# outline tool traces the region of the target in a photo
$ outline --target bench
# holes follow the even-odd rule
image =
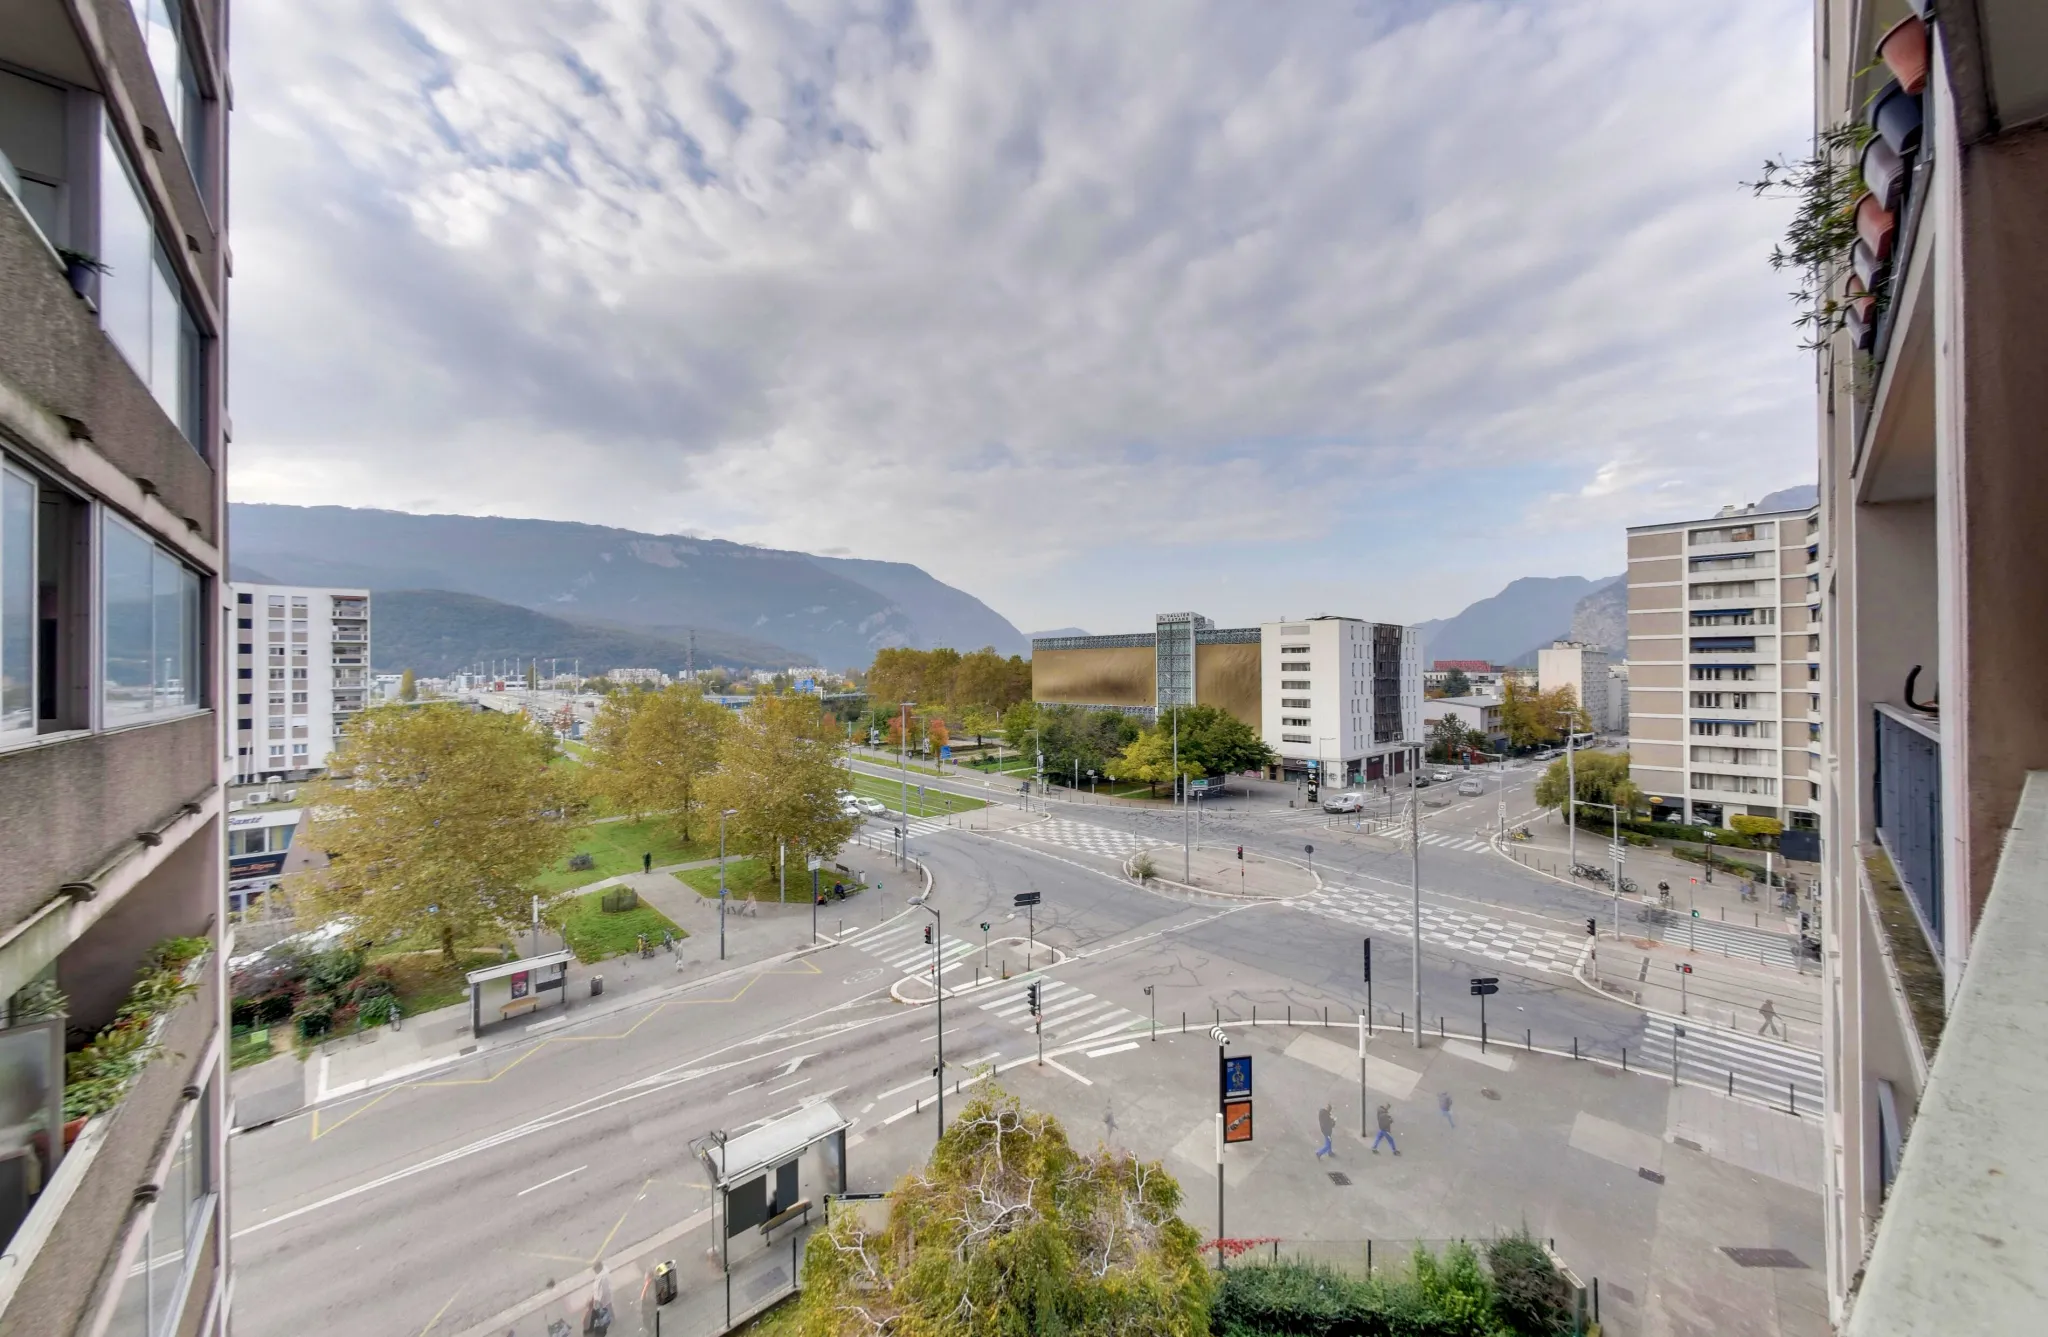
[[[807,1224],[812,1202],[806,1198],[798,1201],[767,1219],[759,1228],[765,1241],[775,1228],[801,1216]]]
[[[501,1007],[501,1019],[507,1019],[533,1011],[538,1007],[539,999],[530,997],[509,1002]]]

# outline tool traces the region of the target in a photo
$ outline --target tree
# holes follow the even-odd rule
[[[591,759],[587,768],[592,789],[619,811],[635,815],[658,814],[671,818],[685,843],[693,839],[694,821],[703,804],[703,785],[719,764],[719,743],[732,726],[732,713],[725,707],[707,699],[691,684],[675,684],[657,691],[615,693],[606,697],[590,730]]]
[[[322,922],[346,916],[355,935],[379,940],[428,931],[452,965],[458,941],[517,928],[529,917],[529,883],[568,846],[577,805],[571,781],[547,764],[554,742],[519,715],[432,703],[416,709],[378,705],[353,717],[329,762],[330,778],[318,784],[306,807],[311,819],[306,839],[331,857],[328,867],[302,874],[293,890]]]
[[[1472,689],[1470,679],[1462,668],[1454,668],[1448,671],[1442,685],[1443,695],[1447,697],[1457,697],[1469,695]]]
[[[1144,731],[1126,747],[1122,753],[1107,763],[1106,772],[1111,778],[1131,782],[1144,782],[1155,794],[1158,783],[1174,781],[1176,771],[1171,734],[1155,727]],[[1181,756],[1177,772],[1180,776],[1192,778],[1204,773],[1201,767],[1187,756]]]
[[[537,666],[537,662],[530,661],[525,672],[525,685],[529,691],[538,689],[539,678]]]
[[[408,702],[416,701],[418,697],[418,691],[413,670],[408,667],[402,671],[398,694],[400,700]]]
[[[1729,817],[1729,826],[1738,833],[1758,840],[1763,847],[1770,848],[1770,841],[1783,834],[1784,826],[1781,820],[1773,818],[1761,817],[1744,814]]]
[[[1113,1149],[1077,1153],[1054,1117],[1025,1110],[1014,1096],[984,1086],[943,1134],[927,1163],[897,1181],[886,1227],[870,1232],[857,1212],[837,1211],[807,1245],[795,1328],[806,1337],[869,1337],[882,1332],[907,1337],[1004,1337],[1025,1333],[1140,1333],[1168,1337],[1207,1337],[1210,1284],[1197,1231],[1178,1216],[1181,1187],[1162,1166]]]
[[[1001,728],[1001,715],[992,708],[984,705],[970,705],[962,713],[959,721],[963,731],[974,736],[977,747],[982,746],[985,735]]]
[[[1580,751],[1570,758],[1560,758],[1551,763],[1539,780],[1535,790],[1535,801],[1542,807],[1562,807],[1573,790],[1569,775],[1575,771],[1577,801],[1582,804],[1593,803],[1617,805],[1626,821],[1642,804],[1642,794],[1630,777],[1630,755],[1624,752]]]
[[[1447,714],[1433,724],[1430,731],[1430,744],[1432,755],[1446,761],[1450,760],[1467,748],[1477,746],[1479,740],[1456,715]]]
[[[1179,753],[1184,761],[1191,758],[1199,768],[1194,775],[1224,775],[1241,771],[1261,770],[1278,759],[1255,728],[1230,713],[1215,706],[1196,705],[1169,708],[1160,712],[1156,726],[1171,742],[1177,720]]]
[[[1002,713],[1001,726],[1005,742],[1011,750],[1027,755],[1032,754],[1036,742],[1035,731],[1040,729],[1043,710],[1033,701],[1016,702]]]
[[[1564,736],[1567,713],[1574,731],[1584,732],[1590,729],[1590,719],[1577,702],[1575,689],[1567,685],[1545,692],[1535,691],[1519,678],[1504,676],[1501,710],[1503,727],[1513,748],[1522,749],[1556,742]]]
[[[815,696],[757,696],[725,733],[718,750],[719,768],[704,787],[714,811],[734,810],[726,825],[729,842],[741,852],[772,861],[780,848],[792,862],[837,851],[859,824],[860,818],[842,813],[839,797],[847,774],[837,763],[840,743]]]

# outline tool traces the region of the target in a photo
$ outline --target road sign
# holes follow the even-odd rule
[[[1214,1025],[1210,1033],[1211,1037],[1221,1045],[1226,1045],[1228,1042],[1228,1033],[1219,1025]]]
[[[1253,1102],[1248,1100],[1226,1102],[1224,1109],[1225,1122],[1224,1139],[1225,1143],[1247,1143],[1253,1140]]]
[[[1252,1057],[1248,1055],[1226,1057],[1223,1062],[1223,1100],[1229,1101],[1249,1098],[1253,1093],[1252,1070]]]
[[[1308,844],[1304,846],[1306,854],[1312,855],[1314,851],[1314,848],[1312,844]]]
[[[1013,898],[1013,904],[1017,909],[1036,905],[1041,903],[1041,893],[1035,892],[1016,893]]]
[[[823,861],[820,857],[812,856],[807,861],[807,870],[815,872],[820,870],[823,865]]]
[[[1470,993],[1474,996],[1486,996],[1496,994],[1498,990],[1498,977],[1478,977],[1470,980]]]

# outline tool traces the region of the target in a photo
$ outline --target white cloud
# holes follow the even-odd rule
[[[1529,0],[1354,7],[1173,3],[999,5],[737,0],[500,0],[486,23],[462,0],[335,0],[316,23],[287,0],[249,0],[236,11],[235,377],[237,497],[533,514],[919,561],[1031,623],[1102,622],[1133,614],[1082,588],[1025,594],[1033,567],[1063,568],[1107,544],[1211,543],[1235,534],[1327,534],[1352,523],[1391,485],[1444,473],[1472,492],[1535,462],[1565,480],[1518,519],[1523,532],[1586,534],[1733,473],[1754,493],[1811,476],[1810,388],[1779,282],[1762,263],[1783,214],[1738,187],[1765,154],[1798,144],[1808,95],[1806,18],[1774,0],[1683,7],[1658,0]],[[1584,539],[1587,569],[1613,566],[1613,530]]]

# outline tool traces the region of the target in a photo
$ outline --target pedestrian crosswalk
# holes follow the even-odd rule
[[[1679,1081],[1731,1090],[1736,1094],[1816,1115],[1820,1110],[1824,1084],[1819,1055],[1758,1036],[1705,1025],[1686,1018],[1653,1012],[1647,1019],[1640,1060],[1631,1052],[1631,1065],[1662,1074],[1671,1073],[1675,1056]]]
[[[1572,973],[1588,941],[1583,937],[1426,902],[1420,911],[1422,937],[1427,944],[1548,973]],[[1412,932],[1415,910],[1410,894],[1334,883],[1295,899],[1294,905],[1327,917],[1404,936]]]
[[[923,940],[923,926],[913,919],[863,932],[854,929],[848,935],[853,945],[902,973],[929,977],[934,967],[934,945]],[[971,964],[969,958],[982,950],[981,945],[947,935],[936,944],[938,974],[945,976]]]
[[[1422,845],[1472,852],[1484,851],[1490,848],[1489,842],[1484,839],[1428,830],[1424,830],[1417,837]],[[1391,830],[1387,832],[1405,845],[1408,833],[1404,830]]]
[[[1647,934],[1663,942],[1773,966],[1796,968],[1800,964],[1797,939],[1787,934],[1702,917],[1694,919],[1680,911],[1659,915],[1653,908],[1647,916]]]
[[[1131,832],[1063,818],[1057,818],[1046,821],[1029,823],[1012,829],[1010,834],[1092,855],[1121,859],[1164,843],[1156,839]]]
[[[1000,988],[1000,996],[980,1005],[982,1012],[1030,1031],[1036,1021],[1041,1019],[1046,1043],[1065,1045],[1109,1039],[1150,1025],[1145,1017],[1059,980],[1029,974],[1015,978]],[[1033,1018],[1029,1008],[1027,986],[1035,982],[1041,987],[1041,1018]]]

